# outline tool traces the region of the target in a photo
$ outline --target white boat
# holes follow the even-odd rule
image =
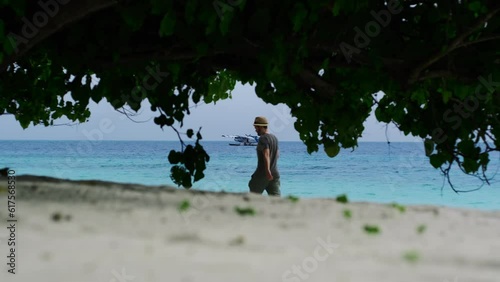
[[[229,143],[230,146],[257,146],[259,136],[246,134],[244,135],[222,135],[222,137],[229,138],[233,138],[234,143]]]

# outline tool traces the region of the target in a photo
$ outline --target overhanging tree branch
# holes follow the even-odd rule
[[[40,27],[36,36],[28,40],[26,44],[17,47],[17,51],[5,58],[0,65],[0,73],[5,72],[8,66],[33,48],[42,41],[73,23],[77,22],[93,13],[103,10],[116,5],[123,0],[82,0],[78,1],[72,1],[65,5],[64,8],[60,8],[58,13],[52,18],[50,18],[45,26]],[[23,27],[19,27],[17,36],[22,36],[21,31]],[[41,8],[34,13],[39,13]]]
[[[284,103],[290,107],[292,115],[297,118],[296,127],[309,152],[317,151],[319,146],[354,148],[372,104],[373,93],[381,89],[386,93],[377,104],[377,119],[395,124],[406,133],[433,139],[436,145],[436,157],[431,162],[434,167],[446,166],[454,156],[460,157],[456,142],[479,128],[491,127],[491,137],[483,136],[486,141],[497,137],[500,100],[491,92],[498,88],[498,55],[494,52],[500,36],[500,28],[497,23],[499,5],[490,0],[458,1],[443,3],[437,0],[403,1],[401,5],[406,6],[395,16],[381,10],[386,8],[381,1],[362,1],[357,5],[343,1],[335,1],[336,10],[332,14],[333,4],[327,9],[323,0],[269,1],[256,4],[250,0],[243,8],[223,11],[233,15],[223,19],[210,1],[173,1],[173,5],[165,5],[164,1],[100,0],[63,1],[59,0],[46,3],[65,2],[42,29],[30,34],[32,41],[24,40],[18,45],[19,52],[5,59],[0,77],[0,112],[13,112],[23,128],[29,126],[30,122],[47,124],[57,117],[66,117],[73,121],[83,121],[88,118],[87,101],[105,99],[117,108],[127,101],[139,111],[139,100],[148,99],[161,111],[155,122],[162,128],[185,118],[190,101],[200,101],[204,98],[228,99],[227,92],[237,81],[255,83],[258,95],[273,105]],[[204,152],[197,148],[171,154],[170,163],[178,164],[172,174],[183,186],[192,177],[199,180],[205,167]],[[12,1],[5,2],[0,9],[6,33],[23,31],[25,20],[11,15],[18,5]],[[475,161],[476,165],[465,164],[466,172],[477,173],[477,163],[486,167],[484,155],[470,154],[467,160]],[[56,103],[59,96],[69,91],[83,104],[65,105]],[[40,8],[36,1],[24,1],[28,5],[21,16],[32,17]],[[82,78],[88,79],[92,74],[101,79],[97,88],[93,89],[89,83],[82,85]],[[497,142],[488,141],[481,153],[497,150]],[[451,97],[443,100],[437,89],[452,91]],[[470,90],[478,86],[478,76],[483,78],[480,94]],[[460,27],[454,38],[449,38],[449,27]],[[487,8],[490,15],[476,14],[478,6]],[[10,45],[4,44],[0,56],[10,54]],[[429,29],[437,24],[448,24],[446,28]],[[349,43],[350,50],[339,46],[342,42]],[[158,87],[168,71],[169,75],[164,84]],[[227,70],[227,75],[219,76],[219,70]],[[470,138],[473,143],[480,143],[482,139]],[[181,162],[183,156],[191,158],[189,162]],[[413,79],[414,85],[408,85],[409,78]]]
[[[424,62],[416,67],[410,75],[409,74],[408,84],[412,84],[419,80],[419,77],[422,71],[429,67],[439,60],[452,52],[456,49],[461,47],[464,43],[463,41],[469,36],[476,31],[484,27],[484,24],[496,14],[500,11],[500,8],[495,8],[487,14],[482,17],[483,18],[478,19],[476,23],[471,27],[467,29],[448,45],[445,49],[445,51],[439,51]]]
[[[303,69],[299,74],[299,78],[305,83],[309,85],[316,90],[316,93],[318,93],[324,98],[328,99],[332,99],[336,94],[335,90],[335,86],[322,79],[320,76],[306,69]]]

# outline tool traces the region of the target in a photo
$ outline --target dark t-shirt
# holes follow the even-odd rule
[[[266,173],[266,168],[263,150],[267,148],[270,150],[270,169],[274,179],[276,179],[280,177],[278,170],[277,163],[279,157],[279,153],[278,140],[275,135],[268,133],[259,137],[257,148],[257,152],[258,162],[257,168],[254,174],[256,175],[265,177]]]

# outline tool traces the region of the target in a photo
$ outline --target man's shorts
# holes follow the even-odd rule
[[[280,190],[280,178],[277,178],[270,181],[264,176],[258,176],[252,175],[251,180],[250,180],[248,185],[250,189],[250,192],[255,193],[262,194],[264,190],[271,196],[279,196],[281,195]]]

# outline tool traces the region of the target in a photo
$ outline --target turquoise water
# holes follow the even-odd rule
[[[330,159],[323,152],[307,154],[305,145],[300,142],[281,142],[279,165],[283,195],[293,195],[301,197],[335,197],[340,194],[347,194],[351,201],[394,202],[405,204],[429,204],[493,210],[500,210],[500,175],[495,175],[500,166],[498,154],[494,155],[487,175],[493,178],[489,185],[484,185],[479,191],[457,194],[453,192],[439,171],[431,167],[425,154],[422,143],[361,143],[355,151],[342,150],[336,158]],[[0,167],[9,167],[16,170],[16,174],[33,174],[78,180],[85,179],[94,179],[120,182],[158,185],[173,184],[169,176],[170,166],[167,159],[168,152],[172,149],[180,150],[180,144],[176,141],[0,141]],[[256,166],[255,147],[230,146],[224,141],[210,141],[202,143],[211,158],[204,179],[194,184],[194,188],[215,191],[246,192],[249,178]],[[480,188],[483,182],[474,177],[463,175],[457,168],[451,177],[456,189],[465,190]]]

